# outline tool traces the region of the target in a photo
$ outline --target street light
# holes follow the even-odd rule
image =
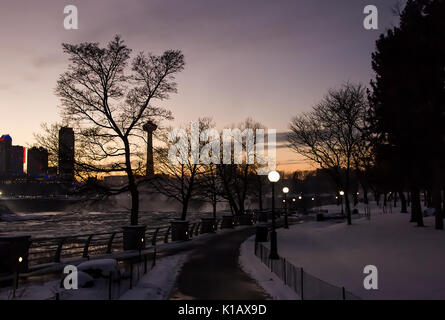
[[[285,211],[285,223],[284,227],[285,229],[289,229],[288,220],[287,202],[286,199],[288,192],[289,194],[289,189],[288,187],[284,187],[282,190],[284,194]]]
[[[271,244],[271,248],[270,252],[269,259],[275,260],[279,259],[279,258],[277,250],[277,237],[275,221],[275,184],[279,181],[280,177],[279,173],[275,171],[271,171],[268,175],[268,180],[271,182],[272,186],[272,229],[270,238]]]
[[[345,194],[345,193],[344,191],[340,191],[339,193],[341,197],[341,214],[344,215],[343,199],[343,198]]]

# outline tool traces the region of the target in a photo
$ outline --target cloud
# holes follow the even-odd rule
[[[10,84],[4,83],[0,83],[0,91],[7,91],[12,88],[12,85]]]
[[[51,66],[58,65],[64,63],[64,59],[61,55],[51,54],[49,55],[37,57],[32,59],[32,65],[36,68],[46,68]]]
[[[277,142],[278,143],[286,143],[288,142],[287,138],[288,132],[277,132],[276,136]]]

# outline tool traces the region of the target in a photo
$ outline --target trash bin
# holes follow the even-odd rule
[[[255,242],[259,243],[260,242],[267,242],[268,240],[268,229],[267,225],[260,225],[256,227],[256,235]]]

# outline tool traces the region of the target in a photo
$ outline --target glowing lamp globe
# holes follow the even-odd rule
[[[279,181],[280,177],[279,173],[276,171],[272,171],[268,174],[268,178],[270,182],[275,183]]]
[[[282,191],[284,191],[282,192],[286,194],[289,193],[289,188],[288,187],[284,187]]]

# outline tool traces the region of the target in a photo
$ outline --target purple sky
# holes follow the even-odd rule
[[[92,1],[30,0],[17,0],[0,3],[0,32],[2,43],[0,54],[0,133],[10,133],[14,144],[33,144],[33,133],[40,130],[40,123],[60,121],[57,98],[54,94],[54,88],[59,74],[66,68],[67,62],[61,50],[61,42],[76,43],[86,41],[97,41],[103,44],[119,33],[134,51],[150,51],[158,54],[167,49],[181,49],[185,54],[187,65],[183,73],[177,78],[179,93],[163,104],[172,110],[176,119],[171,125],[180,125],[203,116],[212,116],[220,129],[251,116],[269,128],[285,131],[292,116],[308,109],[322,97],[328,88],[337,86],[346,81],[361,82],[368,85],[371,78],[371,55],[378,35],[398,21],[393,17],[390,9],[396,0],[276,0],[96,0]],[[379,9],[379,31],[368,31],[363,28],[363,7],[374,3]],[[79,30],[66,31],[63,27],[63,7],[70,4],[76,5],[79,11]],[[297,156],[281,148],[278,160],[280,165],[289,165]]]

